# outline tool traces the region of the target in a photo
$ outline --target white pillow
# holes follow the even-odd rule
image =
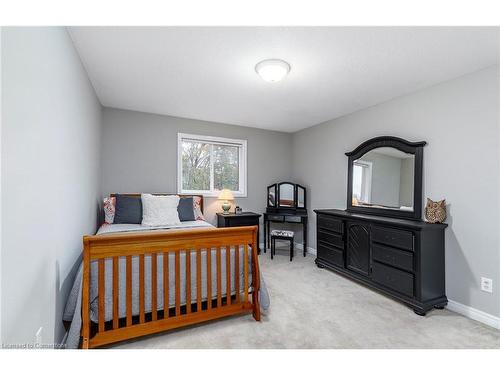
[[[141,194],[141,196],[143,211],[142,225],[149,226],[159,226],[181,224],[178,214],[177,208],[179,201],[179,197],[175,195],[169,196],[155,196],[151,194]]]

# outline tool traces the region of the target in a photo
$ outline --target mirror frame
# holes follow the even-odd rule
[[[300,209],[304,209],[308,206],[307,205],[306,188],[303,186],[299,184],[295,184],[296,188],[295,196],[296,198],[295,206]],[[299,189],[302,189],[304,193],[304,205],[303,207],[299,207]]]
[[[422,190],[423,154],[423,147],[427,144],[425,141],[417,142],[411,142],[398,137],[388,136],[381,136],[366,141],[350,152],[344,154],[348,156],[347,209],[348,212],[368,214],[398,218],[404,218],[414,220],[422,220]],[[414,174],[413,211],[394,210],[371,207],[352,206],[352,184],[353,162],[371,150],[381,147],[390,147],[395,148],[403,152],[414,155]]]
[[[277,198],[278,198],[277,193],[277,183],[270,185],[267,188],[267,207],[269,207],[276,208],[278,203]],[[274,190],[274,198],[275,200],[274,205],[270,205],[269,202],[269,191],[272,187]]]

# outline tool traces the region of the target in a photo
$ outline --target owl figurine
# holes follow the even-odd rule
[[[445,199],[438,201],[433,201],[427,197],[427,203],[425,209],[425,217],[427,222],[434,223],[441,223],[445,221],[446,217],[446,204]]]

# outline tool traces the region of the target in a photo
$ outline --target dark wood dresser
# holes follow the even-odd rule
[[[361,214],[336,209],[322,210],[314,210],[317,215],[317,256],[316,263],[318,267],[330,269],[395,298],[411,306],[416,314],[423,315],[432,308],[443,308],[447,303],[445,292],[445,233],[446,224],[430,224],[422,221]]]

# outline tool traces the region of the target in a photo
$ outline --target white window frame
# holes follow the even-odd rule
[[[360,161],[359,159],[354,161],[354,165],[359,165],[357,166],[363,167],[364,172],[362,176],[362,183],[361,187],[362,191],[362,196],[365,196],[367,198],[367,202],[363,202],[366,203],[370,203],[371,201],[372,174],[372,171],[373,163],[369,161],[361,160]]]
[[[210,160],[211,164],[210,181],[210,190],[188,190],[182,188],[182,140],[189,140],[219,145],[236,146],[239,150],[239,191],[232,191],[235,197],[247,197],[247,140],[235,139],[211,136],[198,135],[183,133],[178,133],[177,156],[177,190],[179,194],[201,194],[208,197],[217,197],[221,191],[214,189],[213,159],[212,154]]]

